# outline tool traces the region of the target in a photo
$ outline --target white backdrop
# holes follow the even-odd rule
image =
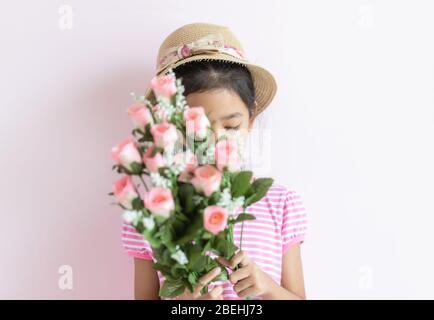
[[[280,183],[296,189],[303,196],[310,220],[309,236],[302,249],[308,299],[434,298],[433,218],[434,138],[434,3],[430,1],[276,1],[191,0],[187,1],[51,1],[2,1],[0,12],[1,59],[0,156],[1,177],[0,184],[0,298],[111,299],[130,299],[133,295],[133,265],[120,244],[120,207],[110,206],[111,183],[118,175],[111,171],[110,148],[131,131],[125,109],[131,103],[129,92],[143,92],[152,76],[158,47],[166,35],[183,24],[194,22],[210,22],[229,26],[241,40],[251,61],[267,67],[276,77],[279,88],[276,98],[261,120],[262,125],[272,130],[271,175]],[[73,274],[72,287],[62,285],[62,276]]]

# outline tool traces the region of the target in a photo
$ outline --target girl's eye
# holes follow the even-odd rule
[[[225,130],[238,130],[240,126],[240,124],[236,126],[225,126]]]

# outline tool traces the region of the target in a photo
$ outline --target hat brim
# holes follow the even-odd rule
[[[237,63],[246,66],[251,73],[255,90],[255,99],[257,103],[254,114],[258,115],[268,107],[276,94],[277,88],[277,84],[273,75],[264,68],[252,63],[241,60],[223,53],[216,53],[214,54],[200,54],[188,57],[164,68],[157,73],[158,76],[167,74],[171,68],[173,69],[180,65],[194,61],[207,60],[218,60],[233,63]],[[152,90],[149,87],[145,93],[145,99],[156,101]]]

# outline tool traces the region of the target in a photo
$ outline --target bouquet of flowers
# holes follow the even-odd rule
[[[253,215],[244,212],[245,208],[262,198],[274,181],[269,178],[253,178],[252,171],[244,170],[241,140],[223,136],[217,138],[211,127],[210,122],[201,106],[188,106],[183,94],[184,88],[180,79],[176,79],[172,69],[167,75],[152,78],[151,84],[156,100],[153,104],[143,96],[133,96],[134,102],[127,110],[134,125],[131,136],[112,148],[112,157],[115,163],[112,168],[123,176],[113,184],[113,191],[108,194],[114,196],[117,204],[123,209],[123,219],[134,227],[151,244],[155,259],[154,268],[160,271],[164,277],[164,283],[159,292],[161,297],[174,297],[180,295],[188,288],[191,292],[201,276],[220,264],[210,256],[210,252],[230,260],[238,248],[233,242],[233,229],[235,224],[254,219]],[[222,268],[221,274],[214,281],[228,279],[227,269]],[[134,176],[140,180],[144,189],[142,194],[133,180]],[[241,212],[235,216],[234,211],[241,208]],[[206,285],[201,293],[208,291]]]

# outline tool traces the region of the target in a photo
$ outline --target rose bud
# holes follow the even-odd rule
[[[117,164],[122,166],[132,172],[132,163],[136,162],[141,166],[142,162],[141,156],[137,148],[137,143],[131,138],[127,138],[116,146],[112,148],[112,158]]]
[[[140,129],[143,132],[145,132],[145,129],[148,124],[153,124],[153,119],[152,115],[150,111],[146,105],[142,103],[134,103],[128,108],[127,112],[128,114],[131,118],[136,129]]]
[[[214,206],[208,206],[204,211],[203,223],[205,229],[215,235],[224,230],[227,224],[228,217],[228,213],[226,209],[222,207],[213,205]]]
[[[191,107],[184,111],[184,119],[186,123],[187,133],[189,135],[194,132],[194,137],[200,140],[204,139],[207,135],[210,124],[209,120],[204,111],[203,107]]]
[[[123,177],[116,181],[113,185],[114,195],[119,202],[122,206],[128,209],[132,209],[132,201],[139,196],[136,189],[130,176],[123,176]]]
[[[161,153],[157,152],[153,157],[152,154],[155,148],[155,146],[151,146],[145,153],[143,156],[143,161],[148,169],[152,172],[158,172],[158,168],[165,166],[165,162]]]
[[[164,149],[169,149],[174,146],[174,145],[178,139],[178,133],[176,129],[175,125],[172,124],[167,122],[165,122],[158,124],[154,125],[151,129],[151,133],[153,137],[156,146],[157,146]]]
[[[155,95],[155,96],[169,98],[176,93],[176,86],[175,82],[176,80],[174,76],[172,75],[163,75],[165,76],[154,77],[151,81],[151,87]]]
[[[216,144],[215,149],[215,158],[216,164],[218,169],[222,171],[225,167],[231,172],[235,171],[240,170],[241,166],[241,160],[238,151],[238,143],[234,140],[230,140],[224,139],[226,140],[221,140]]]
[[[155,187],[145,194],[144,199],[144,203],[145,207],[153,214],[157,216],[161,216],[167,218],[174,209],[175,208],[175,204],[170,190],[166,188],[160,187]]]
[[[209,196],[215,191],[219,190],[222,176],[221,172],[217,170],[214,166],[210,165],[205,165],[196,168],[194,172],[194,176],[191,180],[191,182],[197,191],[202,192],[207,196]]]

